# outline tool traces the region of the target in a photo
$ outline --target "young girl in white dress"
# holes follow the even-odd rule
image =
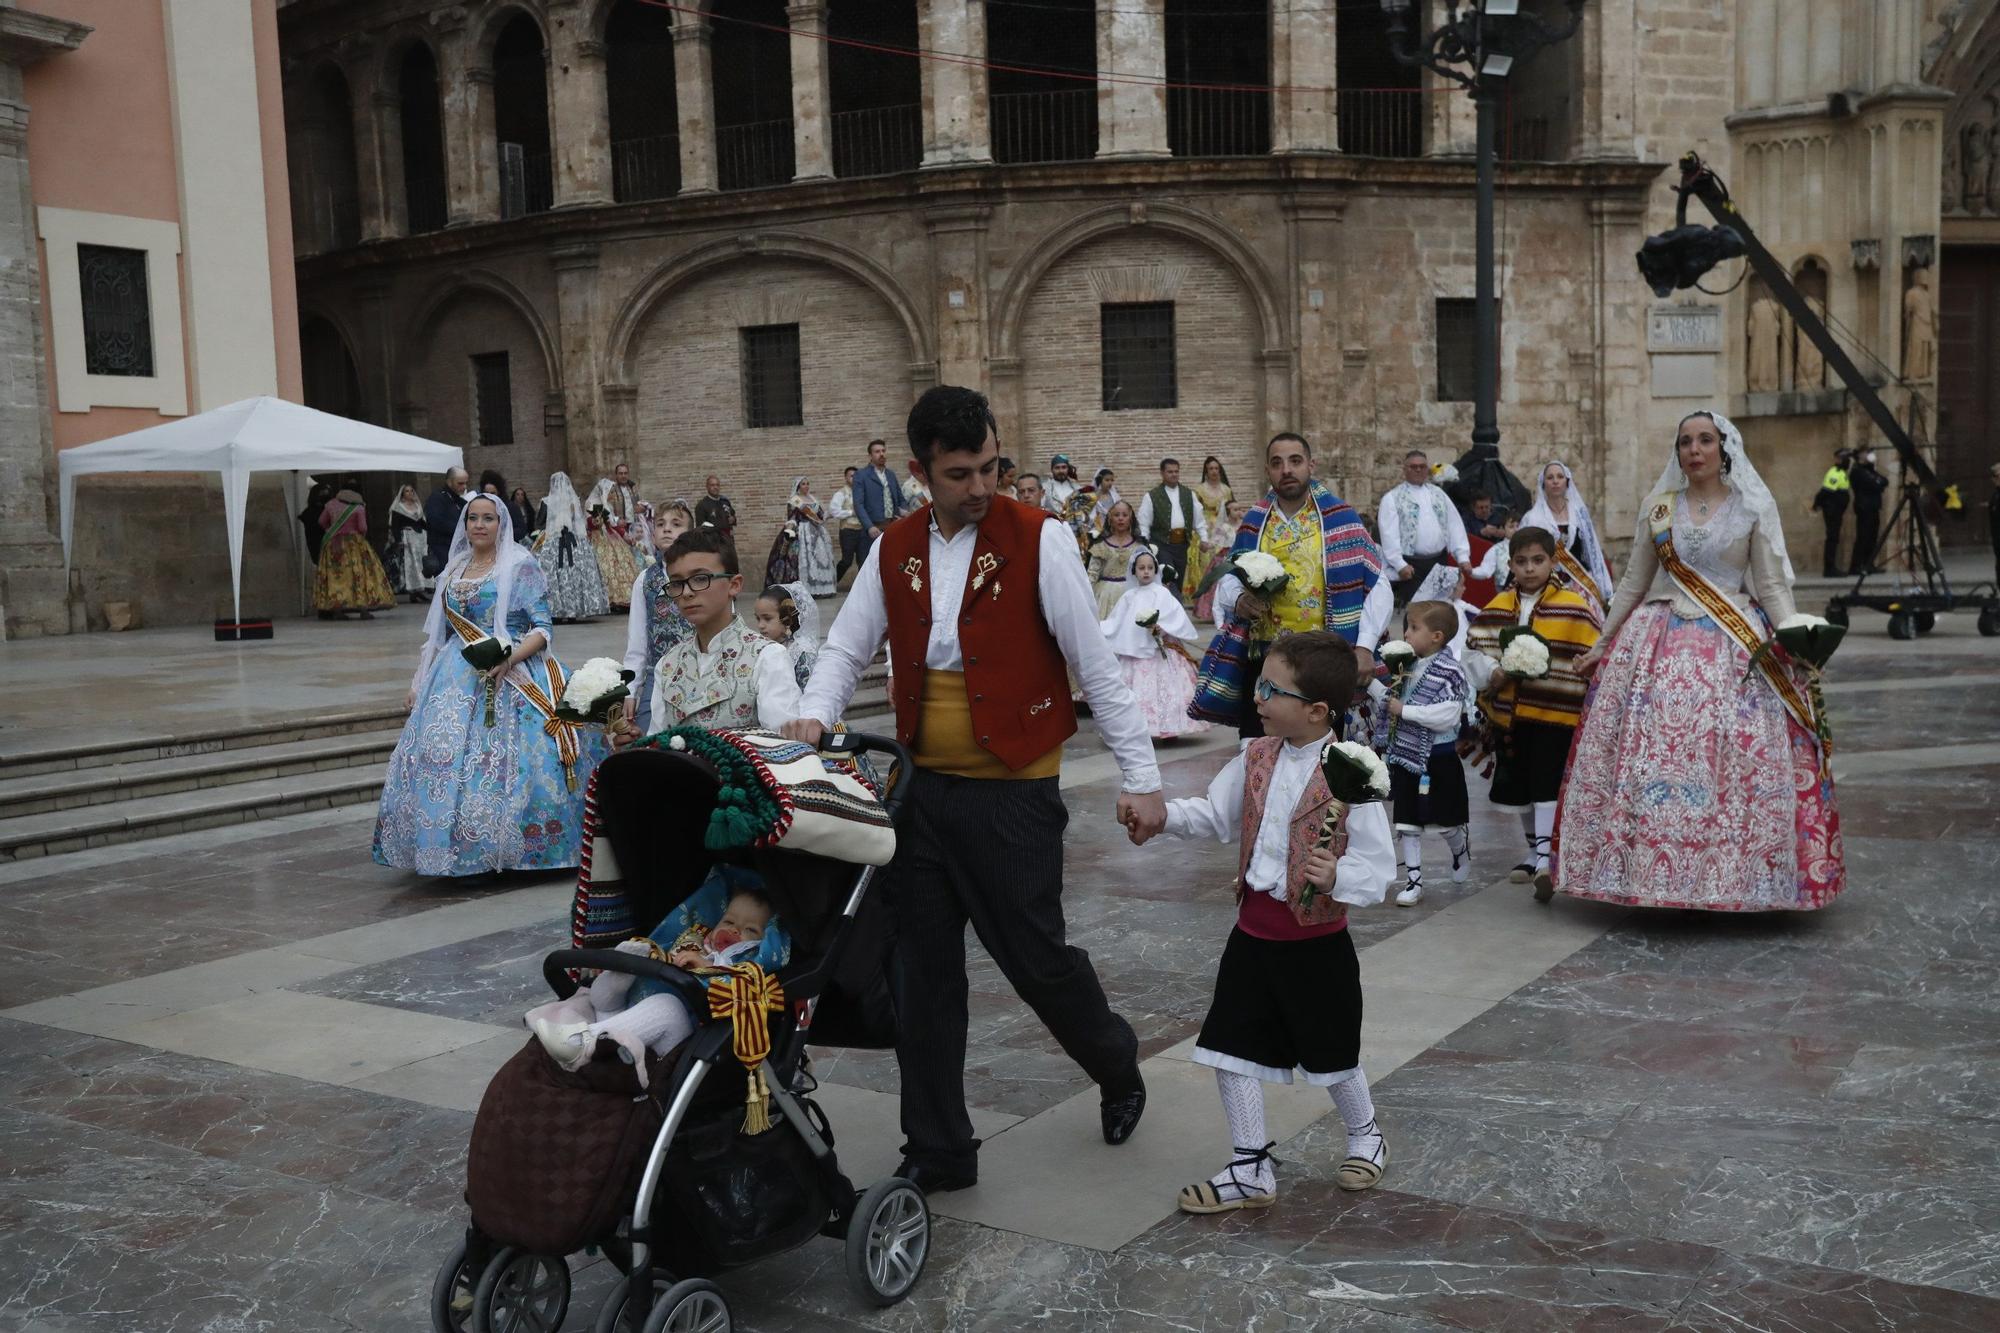
[[[1181,645],[1197,638],[1197,631],[1175,592],[1161,581],[1157,557],[1143,548],[1130,564],[1132,582],[1100,625],[1119,661],[1124,680],[1132,690],[1155,740],[1207,731],[1209,723],[1189,718],[1187,710],[1194,697],[1196,675],[1194,664]]]

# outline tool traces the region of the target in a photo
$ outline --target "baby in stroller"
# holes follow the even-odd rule
[[[648,936],[619,943],[618,951],[661,959],[706,981],[736,964],[753,963],[774,974],[790,959],[790,939],[774,914],[760,875],[741,867],[717,865],[697,892],[672,912]],[[523,1018],[553,1060],[567,1072],[589,1064],[601,1038],[608,1037],[620,1046],[622,1058],[634,1065],[641,1088],[647,1086],[646,1051],[665,1055],[691,1036],[696,1022],[682,997],[655,981],[606,971],[570,998],[540,1005]]]

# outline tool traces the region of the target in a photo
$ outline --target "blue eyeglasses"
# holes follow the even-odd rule
[[[1255,686],[1256,699],[1261,702],[1267,702],[1275,695],[1289,697],[1310,705],[1316,702],[1297,692],[1277,686],[1267,678],[1260,677]]]

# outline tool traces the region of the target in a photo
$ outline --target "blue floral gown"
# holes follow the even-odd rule
[[[390,760],[373,841],[375,862],[432,876],[464,876],[511,869],[560,869],[579,865],[585,788],[606,747],[600,727],[580,727],[574,791],[568,784],[554,740],[544,732],[544,718],[512,685],[502,681],[495,696],[495,725],[485,726],[485,679],[458,651],[455,636],[439,651]],[[534,629],[550,635],[551,617],[546,577],[535,562],[523,562],[515,572],[506,634],[516,641]],[[491,574],[473,588],[457,582],[445,591],[451,607],[490,632],[498,590]],[[523,665],[545,687],[543,654]]]

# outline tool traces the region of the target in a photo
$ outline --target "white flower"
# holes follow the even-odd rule
[[[1382,644],[1378,650],[1377,656],[1386,661],[1400,657],[1414,660],[1418,655],[1413,647],[1406,640],[1396,639]]]
[[[1282,562],[1267,553],[1252,550],[1238,555],[1234,558],[1234,567],[1239,577],[1251,591],[1261,593],[1268,589],[1282,586],[1288,577]]]
[[[1534,635],[1522,634],[1512,639],[1502,654],[1500,665],[1503,672],[1518,679],[1536,679],[1548,674],[1551,666],[1550,650],[1543,641]]]
[[[1452,463],[1442,463],[1432,467],[1432,474],[1434,482],[1442,486],[1454,483],[1459,480],[1459,473]]]
[[[1806,613],[1796,613],[1784,619],[1775,627],[1780,630],[1803,629],[1816,629],[1830,624],[1826,619]]]
[[[570,675],[565,685],[562,702],[578,713],[588,713],[604,696],[625,685],[621,663],[609,658],[600,657],[587,660]]]
[[[1339,751],[1354,763],[1367,771],[1369,792],[1377,799],[1386,799],[1390,793],[1390,776],[1386,764],[1373,750],[1357,742],[1342,741],[1332,743],[1329,748]]]
[[[687,749],[687,743],[685,737],[680,735],[675,735],[669,738],[668,746],[671,750],[684,751]]]
[[[1135,620],[1135,624],[1142,628],[1150,628],[1159,622],[1159,613],[1156,609],[1141,613]]]

